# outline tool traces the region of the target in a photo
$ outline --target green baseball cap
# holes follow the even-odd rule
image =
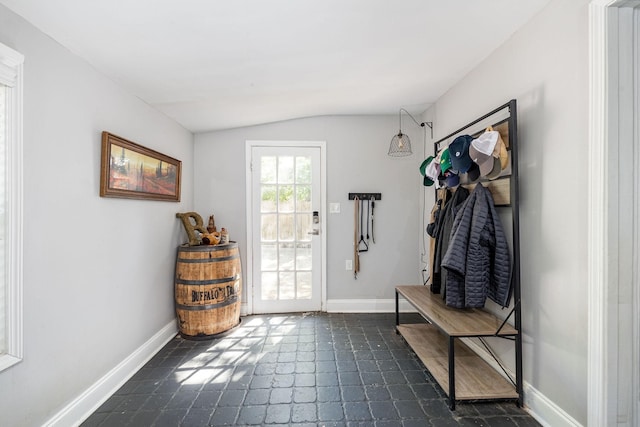
[[[441,174],[444,174],[447,170],[451,169],[451,163],[450,154],[448,148],[448,147],[443,150],[441,155],[440,158],[440,168]]]
[[[434,158],[434,156],[429,156],[423,161],[419,169],[420,169],[420,171],[421,175],[425,176],[426,172],[426,169],[429,164]]]
[[[420,167],[420,174],[424,176],[423,181],[423,185],[426,186],[432,186],[435,182],[427,176],[426,173],[426,169],[430,163],[434,160],[434,156],[428,156],[422,163]]]

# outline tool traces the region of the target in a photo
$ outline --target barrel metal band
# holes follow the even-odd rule
[[[216,279],[204,280],[188,280],[184,279],[176,278],[176,284],[189,285],[208,285],[217,284],[236,281],[240,278],[239,274],[234,275],[234,276]]]
[[[196,305],[190,305],[176,304],[176,308],[189,311],[201,311],[210,310],[227,306],[233,304],[237,302],[237,296],[231,296],[224,301],[216,304]]]
[[[180,263],[184,263],[188,264],[193,263],[210,263],[227,261],[232,260],[239,258],[239,254],[237,254],[225,257],[213,258],[208,258],[190,259],[178,258],[178,262]]]

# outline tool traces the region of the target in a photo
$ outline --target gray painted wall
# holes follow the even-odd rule
[[[25,55],[24,78],[24,361],[0,373],[0,424],[8,426],[33,426],[42,424],[124,359],[173,319],[173,278],[176,246],[183,233],[174,213],[191,208],[193,198],[192,135],[124,90],[6,8],[0,5],[0,41]],[[99,198],[101,133],[104,129],[184,161],[182,203]]]

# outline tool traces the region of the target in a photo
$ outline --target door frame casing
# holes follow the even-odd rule
[[[280,140],[247,140],[245,145],[246,179],[246,229],[247,265],[245,269],[246,282],[245,286],[246,294],[246,314],[254,314],[254,308],[253,304],[254,296],[253,273],[254,250],[253,245],[253,221],[252,151],[254,147],[287,147],[320,148],[320,212],[321,268],[320,274],[321,282],[321,311],[326,311],[327,293],[326,273],[327,269],[327,255],[326,248],[327,244],[326,209],[327,204],[326,189],[327,176],[326,159],[326,141],[302,141]]]
[[[629,41],[625,37],[637,29],[640,0],[593,0],[589,6],[589,91],[588,241],[588,386],[587,409],[588,425],[632,425],[640,421],[638,401],[640,350],[639,346],[640,334],[638,311],[640,307],[639,275],[637,262],[640,206],[637,195],[640,185],[638,142],[638,128],[633,125],[639,121],[639,82],[636,76],[640,69],[638,61],[639,46],[638,33]],[[633,63],[629,57],[628,52],[633,52]],[[628,94],[632,86],[633,96]]]

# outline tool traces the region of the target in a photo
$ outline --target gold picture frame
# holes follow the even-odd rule
[[[104,131],[102,137],[100,197],[108,197],[180,202],[181,174],[181,161]]]

